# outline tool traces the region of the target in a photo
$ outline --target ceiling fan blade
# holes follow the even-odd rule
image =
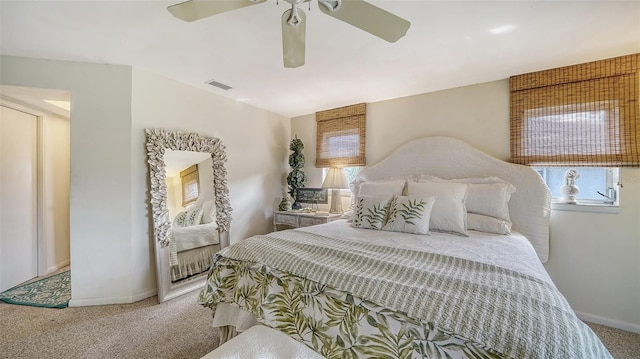
[[[395,42],[405,35],[410,26],[410,22],[362,0],[318,0],[318,6],[323,13],[350,24],[385,40],[389,42]]]
[[[174,16],[185,21],[190,22],[214,15],[225,12],[241,8],[266,2],[268,0],[191,0],[170,6],[166,9]]]
[[[282,30],[283,52],[283,60],[285,68],[295,68],[304,65],[305,61],[305,47],[306,25],[306,16],[303,11],[294,6],[293,8],[284,12],[282,16]]]

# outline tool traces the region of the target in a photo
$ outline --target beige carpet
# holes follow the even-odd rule
[[[53,309],[30,307],[0,303],[0,358],[46,358],[50,359],[65,358],[120,358],[153,359],[170,358],[180,359],[199,358],[215,348],[219,341],[216,330],[211,327],[211,311],[197,304],[197,293],[191,293],[159,305],[155,296],[133,304]]]
[[[0,358],[61,358],[74,359],[111,358],[197,359],[214,349],[219,341],[217,331],[210,327],[211,315],[209,310],[197,304],[197,291],[161,304],[153,297],[133,304],[57,309],[38,308],[0,303]],[[616,359],[640,359],[640,335],[594,324],[589,324],[600,337]]]
[[[640,334],[633,333],[601,325],[591,323],[587,323],[591,328],[600,338],[615,359],[640,359]]]

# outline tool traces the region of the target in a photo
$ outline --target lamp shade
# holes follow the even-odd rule
[[[344,189],[349,188],[349,184],[343,169],[341,168],[330,168],[324,181],[322,185],[322,188],[340,189]]]

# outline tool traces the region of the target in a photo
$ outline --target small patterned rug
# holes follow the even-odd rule
[[[66,308],[71,298],[71,292],[70,271],[66,271],[55,275],[15,287],[4,292],[0,293],[0,301],[12,304],[51,308]]]

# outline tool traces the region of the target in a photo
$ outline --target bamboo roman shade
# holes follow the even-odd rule
[[[184,206],[197,200],[199,196],[199,174],[197,165],[194,165],[180,172],[180,175],[182,187],[182,205]]]
[[[640,150],[639,85],[640,53],[626,56],[510,77],[510,145],[512,162],[521,164],[545,166],[640,167]]]
[[[319,112],[316,113],[317,129],[316,152],[316,167],[320,168],[331,167],[345,167],[366,166],[365,156],[366,122],[366,103],[353,105]]]

